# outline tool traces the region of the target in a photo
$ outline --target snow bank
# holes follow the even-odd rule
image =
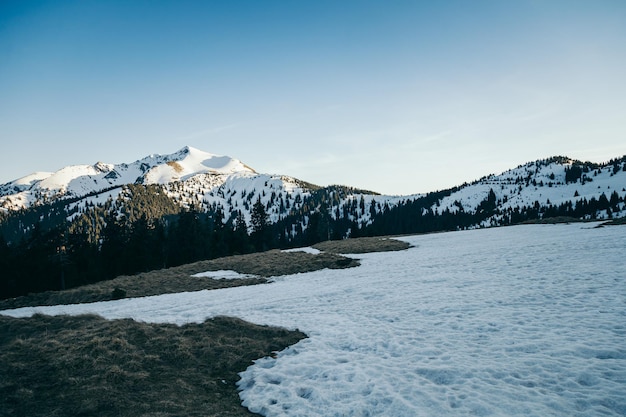
[[[190,276],[201,278],[224,279],[228,280],[233,279],[242,279],[255,277],[257,276],[246,274],[242,274],[235,271],[229,270],[219,270],[215,271],[208,271],[195,274]]]
[[[302,252],[311,254],[316,255],[321,253],[321,251],[317,249],[310,247],[303,247],[301,248],[297,248],[284,250],[281,252]]]

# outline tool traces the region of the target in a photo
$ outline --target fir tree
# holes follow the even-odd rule
[[[253,206],[251,214],[251,225],[252,227],[251,238],[255,248],[260,251],[268,249],[267,235],[268,227],[267,228],[268,216],[265,207],[259,197]]]

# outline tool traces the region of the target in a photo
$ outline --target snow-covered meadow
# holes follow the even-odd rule
[[[195,323],[216,315],[236,316],[257,323],[297,328],[311,336],[272,358],[260,359],[243,374],[240,384],[242,402],[253,411],[269,416],[626,416],[626,229],[622,226],[594,228],[594,224],[520,226],[426,235],[402,238],[415,246],[407,251],[358,255],[363,265],[357,268],[320,271],[277,278],[272,284],[76,305],[28,308],[0,312],[9,315],[96,313],[108,318],[130,317],[147,322]]]

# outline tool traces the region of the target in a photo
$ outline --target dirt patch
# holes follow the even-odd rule
[[[166,164],[174,169],[177,173],[181,173],[183,171],[183,167],[178,163],[173,161],[170,161],[166,163]]]
[[[235,383],[239,378],[238,373],[244,371],[257,358],[268,356],[307,337],[301,332],[251,324],[238,319],[218,317],[199,324],[177,325],[140,323],[132,320],[108,320],[92,315],[69,317],[36,315],[25,319],[0,316],[0,366],[3,375],[0,381],[0,416],[68,416],[72,415],[123,416],[249,416],[254,415],[241,406]]]
[[[364,237],[359,238],[322,242],[314,245],[312,247],[321,251],[342,254],[353,254],[377,252],[392,251],[398,251],[408,249],[411,245],[406,242],[387,237]]]

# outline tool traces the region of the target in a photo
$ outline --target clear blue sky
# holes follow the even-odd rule
[[[527,0],[509,1],[158,1],[120,0],[0,1],[0,184],[36,171],[53,171],[70,164],[131,162],[152,153],[171,153],[186,145],[237,158],[259,171],[290,175],[321,185],[341,183],[389,194],[407,194],[447,188],[536,159],[559,155],[600,162],[626,154],[626,1]]]

